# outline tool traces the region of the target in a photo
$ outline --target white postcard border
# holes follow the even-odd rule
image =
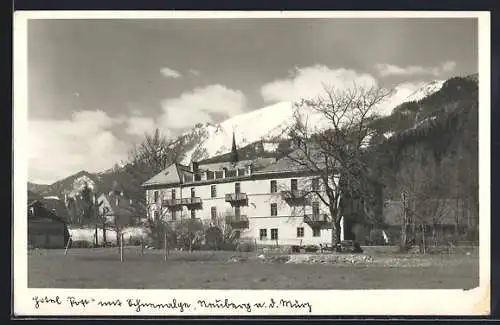
[[[16,316],[111,315],[132,315],[136,316],[159,315],[245,315],[249,316],[264,315],[484,315],[489,313],[490,300],[490,135],[490,12],[423,12],[372,11],[306,12],[261,12],[157,11],[19,11],[14,13],[13,98],[13,136],[14,152],[13,195],[14,207],[13,224],[13,251],[14,312]],[[479,76],[479,143],[480,159],[479,170],[480,188],[480,287],[468,291],[460,290],[141,290],[27,289],[27,240],[26,236],[27,166],[28,149],[26,141],[27,125],[27,20],[32,19],[151,19],[168,18],[172,19],[227,18],[304,18],[474,18],[478,18]],[[272,298],[276,300],[282,299],[297,300],[310,303],[313,310],[299,309],[244,310],[212,310],[199,307],[182,311],[178,308],[156,310],[144,308],[139,312],[130,307],[97,307],[91,304],[85,308],[69,308],[68,304],[42,305],[37,310],[34,306],[32,296],[58,296],[64,299],[68,296],[99,300],[125,299],[130,298],[156,303],[171,302],[173,298],[178,302],[185,301],[195,305],[199,299],[230,299],[236,303],[267,301]]]

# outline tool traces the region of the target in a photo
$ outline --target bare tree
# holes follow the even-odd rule
[[[141,187],[142,183],[163,170],[173,163],[181,160],[182,156],[181,148],[176,140],[171,140],[157,129],[150,133],[146,133],[140,143],[136,144],[130,151],[128,160],[124,166],[120,169],[115,171],[112,175],[113,179],[119,179],[121,184],[133,199],[137,208],[141,209],[141,213],[146,213],[149,211],[150,203],[146,202],[146,198]]]
[[[432,240],[436,241],[436,230],[442,223],[446,212],[445,210],[447,201],[441,197],[442,187],[447,182],[444,178],[446,174],[438,164],[438,163],[432,160],[424,165],[420,160],[414,159],[403,166],[398,173],[397,177],[400,190],[405,193],[407,200],[405,208],[408,216],[407,225],[402,225],[405,227],[409,226],[413,237],[416,241],[422,243],[422,247],[425,252],[425,230],[430,227],[432,231]],[[418,227],[422,237],[419,239],[415,238]],[[401,244],[406,246],[406,243]]]
[[[312,191],[328,208],[331,219],[332,235],[332,245],[336,248],[340,240],[340,230],[341,214],[340,203],[342,195],[346,193],[368,195],[366,178],[369,174],[363,158],[363,153],[369,140],[375,131],[370,129],[369,124],[376,116],[376,106],[382,102],[390,95],[391,91],[375,87],[354,86],[343,89],[336,89],[324,87],[325,96],[320,96],[314,99],[302,100],[296,104],[295,122],[288,133],[292,141],[294,149],[287,157],[321,179],[323,191]],[[314,125],[314,116],[319,116],[319,121],[327,123],[320,128]]]
[[[161,171],[170,165],[171,163],[179,161],[182,157],[182,151],[176,147],[177,143],[173,140],[169,140],[158,128],[152,133],[146,133],[142,142],[132,148],[129,154],[131,164],[137,167],[141,167],[151,173],[155,174]]]

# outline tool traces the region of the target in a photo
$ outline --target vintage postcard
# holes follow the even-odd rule
[[[14,311],[15,316],[121,315],[128,316],[397,315],[488,315],[490,306],[490,132],[490,18],[488,12],[168,12],[28,11],[14,13],[14,231],[13,254]]]

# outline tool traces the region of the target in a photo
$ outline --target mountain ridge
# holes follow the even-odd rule
[[[193,161],[205,160],[229,153],[231,149],[233,131],[234,129],[238,150],[243,152],[243,157],[252,157],[258,150],[270,153],[276,151],[280,144],[275,139],[290,125],[293,114],[292,102],[280,102],[256,110],[235,116],[217,124],[209,123],[195,125],[192,129],[181,134],[175,141],[176,145],[183,154],[182,163],[187,164]],[[430,113],[426,115],[412,114],[413,122],[404,118],[409,115],[405,112],[414,109],[416,103],[437,94],[438,101],[444,101],[448,100],[445,95],[438,98],[443,89],[450,86],[456,78],[468,79],[477,82],[477,73],[469,76],[452,78],[445,81],[437,80],[426,83],[420,88],[393,103],[403,101],[391,108],[390,113],[383,115],[380,119],[378,127],[381,133],[390,139],[389,133],[398,134],[405,129],[426,123],[424,119],[432,120]],[[90,181],[97,190],[104,193],[110,189],[112,184],[108,184],[116,170],[110,169],[106,171],[93,173],[86,171],[81,171],[48,185],[29,183],[30,190],[37,189],[39,194],[47,196],[57,196],[61,197],[65,194],[74,194],[80,184],[84,181]],[[260,127],[254,126],[257,121]],[[122,165],[121,170],[125,169]]]

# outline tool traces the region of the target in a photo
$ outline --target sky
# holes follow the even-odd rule
[[[472,18],[366,19],[230,19],[82,20],[32,20],[28,22],[28,118],[30,154],[28,158],[28,181],[49,184],[82,170],[93,172],[103,171],[126,159],[131,146],[157,127],[167,136],[175,137],[199,122],[218,123],[230,117],[282,101],[291,101],[317,93],[320,83],[340,84],[350,81],[370,81],[384,87],[414,87],[422,82],[477,73],[477,20]]]

